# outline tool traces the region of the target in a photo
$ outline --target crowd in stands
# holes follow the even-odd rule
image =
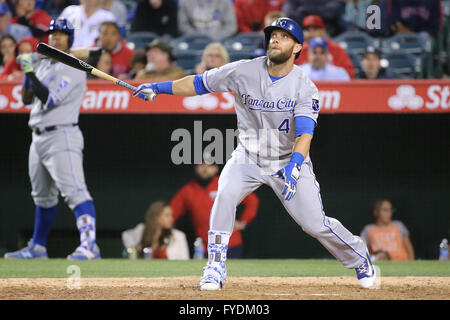
[[[326,80],[345,81],[352,79],[423,78],[442,77],[449,73],[450,31],[449,23],[450,1],[444,0],[201,0],[0,0],[0,80],[20,81],[22,76],[14,58],[19,54],[36,50],[36,44],[40,41],[47,42],[47,30],[51,20],[60,17],[67,18],[76,28],[73,48],[88,47],[101,47],[104,53],[88,59],[90,63],[104,71],[122,79],[143,79],[157,81],[180,78],[237,60],[265,55],[263,29],[279,17],[287,16],[298,22],[303,28],[305,40],[301,54],[295,63],[303,68],[314,81]]]

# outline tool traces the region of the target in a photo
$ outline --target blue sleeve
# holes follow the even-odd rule
[[[294,118],[295,124],[296,137],[300,136],[305,133],[309,133],[309,134],[313,135],[315,125],[315,121],[312,119],[308,117],[304,116],[299,116]]]
[[[195,90],[198,95],[206,94],[210,92],[206,89],[206,88],[203,82],[203,75],[199,74],[196,74],[194,78],[194,84]]]

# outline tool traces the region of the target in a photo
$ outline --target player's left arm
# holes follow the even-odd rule
[[[285,200],[289,200],[293,198],[296,192],[296,188],[297,182],[300,176],[300,169],[303,162],[309,152],[315,126],[315,122],[312,118],[305,116],[298,116],[294,118],[295,124],[296,136],[292,155],[289,163],[285,167],[281,169],[274,175],[284,179],[285,183],[282,193],[282,195],[286,195]]]
[[[22,98],[24,99],[24,103],[27,104],[31,103],[35,95],[41,100],[43,105],[47,103],[49,96],[49,91],[47,87],[41,83],[34,72],[34,67],[33,63],[37,60],[37,53],[31,53],[29,54],[22,54],[17,57],[16,61],[20,66],[25,75],[25,78],[23,84],[24,91],[22,94]]]

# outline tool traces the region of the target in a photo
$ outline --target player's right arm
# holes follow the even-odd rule
[[[206,94],[212,92],[227,92],[236,90],[235,77],[236,79],[235,71],[241,63],[243,63],[247,60],[241,60],[235,62],[229,63],[221,67],[211,69],[201,74],[187,76],[178,80],[154,83],[146,83],[139,86],[134,92],[133,96],[137,96],[140,92],[147,94],[165,94],[181,96],[192,96]]]
[[[203,75],[190,75],[175,81],[170,81],[154,83],[147,83],[140,85],[134,93],[133,96],[137,96],[141,92],[147,94],[155,93],[156,95],[161,94],[167,94],[179,96],[192,96],[204,94],[209,92],[205,87],[202,80]]]

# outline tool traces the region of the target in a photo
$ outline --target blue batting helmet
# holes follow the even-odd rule
[[[271,25],[264,28],[265,40],[265,49],[267,50],[268,45],[270,40],[270,36],[273,30],[277,29],[281,29],[286,31],[290,34],[295,38],[297,42],[303,45],[303,33],[302,29],[298,23],[291,19],[286,17],[282,17],[284,18],[279,18],[274,21]],[[300,52],[295,55],[297,59],[300,53]]]
[[[68,34],[69,36],[69,49],[72,45],[74,40],[74,28],[73,26],[67,19],[63,18],[57,18],[59,19],[55,19],[51,20],[49,28],[47,32],[48,33],[50,33],[54,31],[60,31]]]

